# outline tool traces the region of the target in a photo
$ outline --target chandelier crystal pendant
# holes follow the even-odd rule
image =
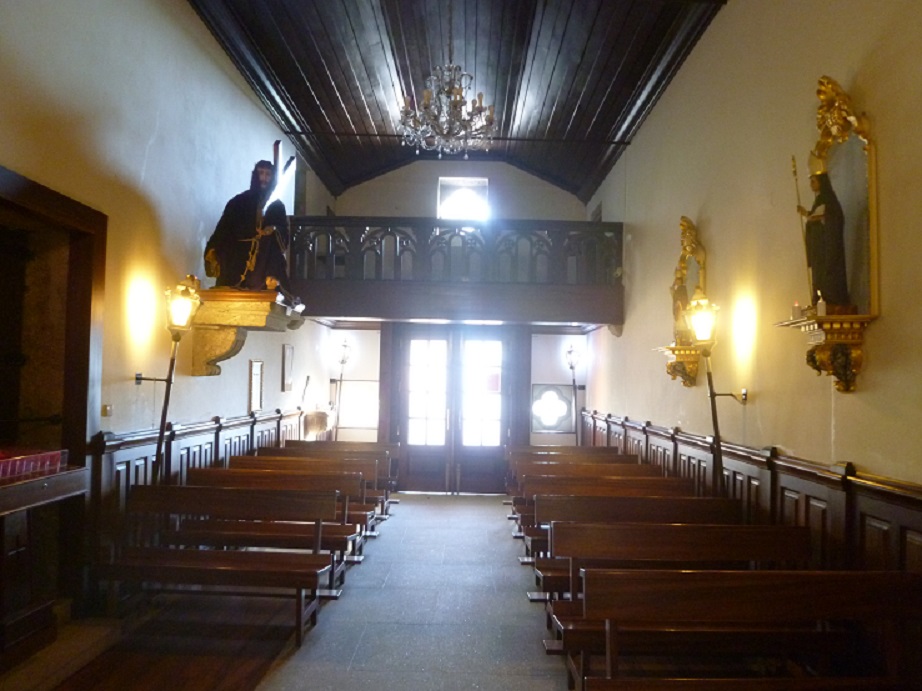
[[[449,30],[448,65],[434,67],[431,75],[426,79],[422,107],[417,109],[409,97],[405,97],[397,132],[402,139],[401,144],[415,146],[417,155],[421,149],[438,152],[439,159],[444,154],[454,155],[463,152],[466,160],[470,149],[481,149],[488,150],[496,129],[493,105],[483,106],[483,93],[478,93],[476,98],[467,103],[467,96],[474,77],[453,62],[452,37],[452,12],[449,4]]]

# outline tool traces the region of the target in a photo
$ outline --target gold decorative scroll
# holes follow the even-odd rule
[[[817,95],[820,102],[817,111],[817,126],[819,137],[811,154],[819,160],[825,162],[830,148],[835,144],[842,144],[853,134],[859,137],[865,144],[865,152],[870,142],[869,123],[867,116],[863,113],[859,114],[855,112],[849,96],[834,79],[828,76],[823,76],[818,80]]]

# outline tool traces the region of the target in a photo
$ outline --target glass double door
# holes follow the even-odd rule
[[[501,330],[484,327],[426,327],[407,330],[403,342],[403,363],[400,389],[406,477],[401,478],[401,488],[420,491],[475,492],[503,492],[504,469],[502,447],[505,439],[507,399],[504,383],[504,364],[506,356]]]

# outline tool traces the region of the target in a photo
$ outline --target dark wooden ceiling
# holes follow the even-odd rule
[[[725,0],[189,0],[301,155],[335,196],[355,185],[422,158],[437,155],[402,145],[395,131],[404,97],[420,100],[424,81],[435,65],[447,64],[450,32],[454,61],[475,77],[468,100],[483,91],[485,103],[495,105],[499,131],[489,152],[471,152],[470,159],[506,162],[587,200],[592,196]]]

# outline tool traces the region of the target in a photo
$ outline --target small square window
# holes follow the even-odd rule
[[[488,178],[439,177],[437,217],[441,219],[462,220],[474,220],[485,221],[491,216],[488,198]]]

